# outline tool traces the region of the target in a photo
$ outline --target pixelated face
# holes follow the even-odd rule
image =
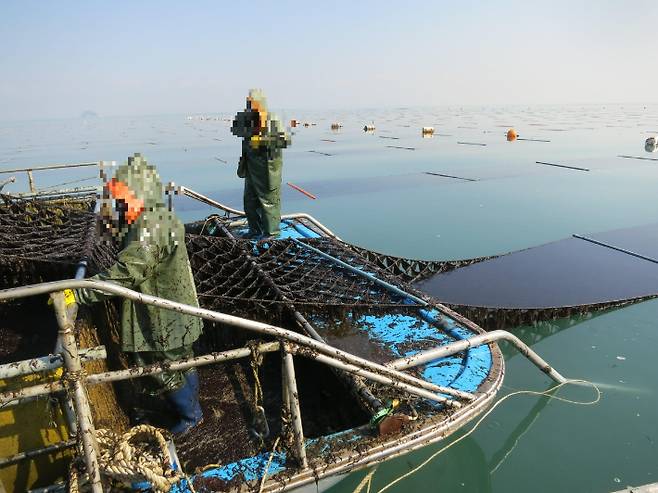
[[[238,137],[250,137],[257,134],[260,129],[260,120],[258,112],[248,108],[247,110],[238,112],[231,127],[231,132]]]
[[[131,190],[122,182],[113,179],[105,185],[100,203],[100,229],[101,235],[105,238],[120,239],[127,231],[129,226],[134,223],[144,209],[142,200],[136,198]]]

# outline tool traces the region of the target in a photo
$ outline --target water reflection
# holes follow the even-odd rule
[[[491,475],[495,474],[497,470],[501,467],[512,453],[519,442],[532,426],[546,406],[550,399],[550,396],[541,396],[537,402],[526,416],[520,421],[516,427],[507,437],[503,446],[492,455],[487,468]]]

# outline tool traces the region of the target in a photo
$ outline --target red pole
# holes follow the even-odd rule
[[[305,190],[300,187],[289,182],[287,182],[287,185],[305,195],[310,198],[314,200],[318,198],[317,197],[309,192]]]

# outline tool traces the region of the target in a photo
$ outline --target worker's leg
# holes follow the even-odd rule
[[[263,233],[268,236],[277,236],[280,232],[281,210],[281,203],[280,188],[264,192],[259,197],[262,213]]]
[[[174,433],[179,433],[188,430],[200,422],[202,418],[202,412],[199,400],[199,383],[196,369],[184,371],[168,371],[144,377],[145,384],[149,386],[151,392],[161,392],[177,413],[176,421],[169,429]],[[135,353],[135,358],[141,365],[162,362],[172,362],[193,356],[192,345],[166,351],[146,352]]]
[[[253,183],[248,174],[245,180],[244,193],[243,197],[244,207],[248,223],[250,236],[257,236],[262,234],[261,222],[260,213],[259,215],[260,204],[258,197],[254,188]]]

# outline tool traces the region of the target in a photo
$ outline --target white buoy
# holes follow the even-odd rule
[[[434,127],[429,126],[426,126],[422,127],[422,134],[434,134],[435,129],[434,128]]]
[[[647,138],[645,142],[645,150],[648,152],[656,152],[657,149],[658,151],[658,138],[657,136],[654,136]]]
[[[335,122],[331,124],[331,129],[333,130],[337,130],[343,127],[342,123]]]
[[[371,132],[375,130],[375,125],[373,124],[366,124],[363,128],[364,131],[367,132]]]

